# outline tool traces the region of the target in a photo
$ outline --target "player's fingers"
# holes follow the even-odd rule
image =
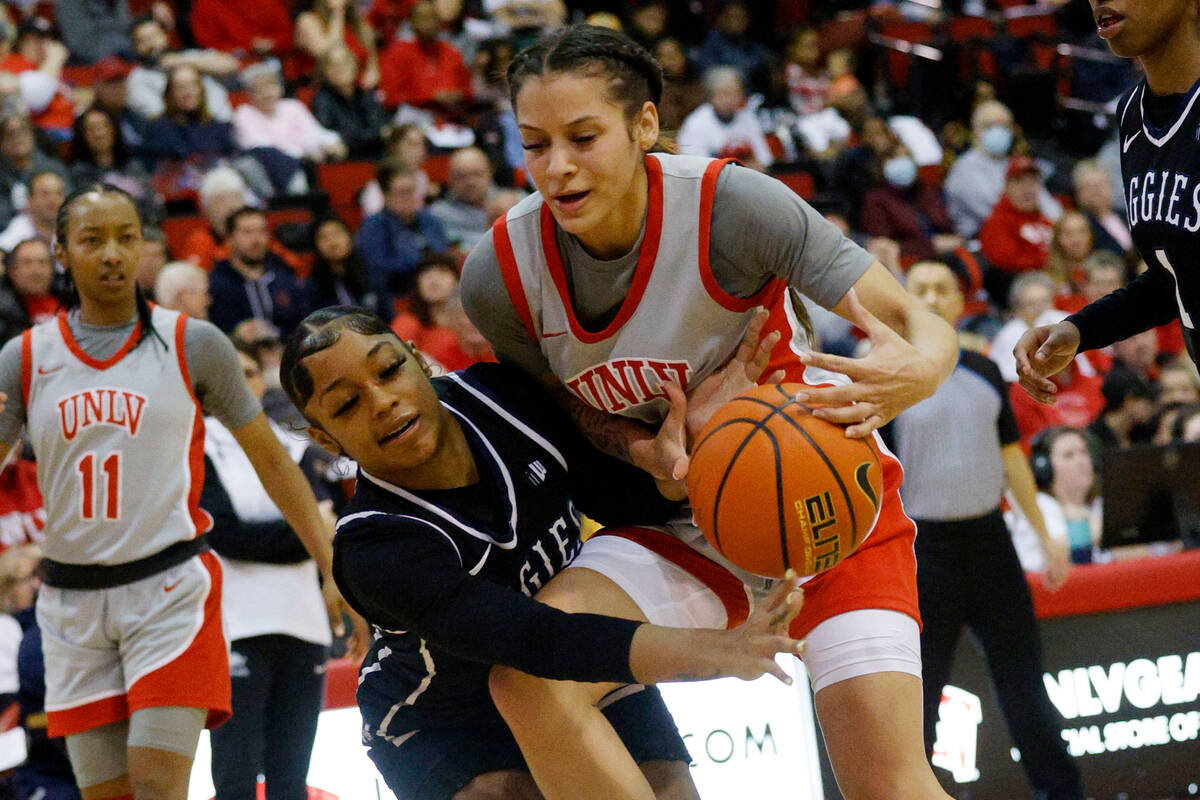
[[[1044,404],[1052,404],[1055,399],[1056,386],[1050,381],[1043,379],[1023,375],[1019,377],[1019,382],[1023,389],[1034,399]]]
[[[848,425],[860,423],[864,421],[875,413],[875,409],[872,404],[863,402],[852,405],[844,405],[833,407],[821,407],[813,410],[813,415],[819,419],[842,425]]]
[[[681,481],[685,479],[688,473],[690,464],[690,460],[686,453],[676,459],[672,468],[672,478],[676,481]]]
[[[752,318],[745,332],[735,355],[735,359],[744,363],[748,363],[753,359],[756,349],[759,344],[761,333],[769,315],[765,309],[760,309]]]
[[[865,438],[885,424],[885,420],[879,414],[873,414],[860,423],[848,427],[845,434],[847,438]]]
[[[332,632],[337,637],[341,637],[345,635],[345,627],[342,612],[341,603],[336,600],[332,600],[326,602],[326,608]]]
[[[686,395],[677,383],[669,382],[663,382],[662,387],[670,404],[669,410],[662,424],[662,430],[674,439],[682,436],[686,419],[687,403]]]
[[[862,304],[855,289],[851,289],[848,293],[846,298],[853,322],[861,330],[868,334],[869,338],[873,341],[882,336],[895,335],[894,331],[880,320]]]
[[[833,407],[844,406],[866,399],[868,392],[860,383],[851,383],[849,384],[806,388],[797,392],[794,396],[797,401],[820,407]],[[821,409],[815,407],[814,414]]]
[[[777,370],[761,383],[766,384],[780,384],[786,379],[786,371],[781,369],[782,370]]]
[[[811,351],[804,351],[797,356],[800,361],[806,365],[844,374],[853,379],[857,377],[860,370],[856,368],[859,360],[830,354]]]

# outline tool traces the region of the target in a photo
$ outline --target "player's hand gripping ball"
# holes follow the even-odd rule
[[[781,578],[789,567],[804,577],[828,569],[852,553],[868,534],[877,518],[882,492],[882,469],[877,453],[866,440],[847,438],[843,427],[813,417],[809,406],[795,400],[793,395],[804,387],[798,384],[769,384],[753,388],[721,407],[701,430],[690,458],[687,485],[695,521],[712,545],[737,566],[763,576]]]

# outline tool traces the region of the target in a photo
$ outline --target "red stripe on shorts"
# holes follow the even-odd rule
[[[129,711],[125,694],[121,694],[66,709],[46,712],[48,737],[56,738],[78,733],[128,718]]]

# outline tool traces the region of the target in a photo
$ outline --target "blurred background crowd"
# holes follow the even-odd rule
[[[334,303],[364,304],[391,321],[394,329],[448,371],[493,357],[463,312],[457,288],[461,260],[494,221],[530,191],[503,74],[512,54],[542,32],[575,20],[622,29],[655,53],[666,73],[661,122],[683,153],[730,157],[776,176],[866,247],[901,279],[916,262],[948,265],[963,306],[958,320],[963,346],[992,356],[1007,382],[1023,445],[1034,452],[1040,499],[1052,535],[1100,530],[1100,467],[1107,448],[1200,439],[1200,385],[1176,324],[1079,357],[1061,377],[1058,404],[1039,406],[1016,387],[1012,347],[1028,327],[1053,321],[1118,287],[1144,268],[1130,239],[1112,110],[1116,99],[1138,76],[1101,45],[1086,0],[1031,3],[1015,0],[239,0],[14,0],[0,8],[0,338],[6,340],[58,311],[53,246],[56,213],[70,187],[105,179],[135,196],[148,226],[138,280],[158,303],[213,322],[238,342],[271,417],[284,426],[297,420],[278,387],[279,343],[310,310]],[[5,609],[26,628],[42,514],[32,464],[19,458],[0,474],[0,546]],[[822,349],[849,355],[862,347],[857,331],[815,306],[810,311]],[[0,641],[0,698],[17,694],[16,647]],[[1026,569],[1040,569],[1040,548],[1021,546],[1021,519],[1011,520]],[[1095,547],[1074,547],[1076,561],[1107,557]],[[314,480],[338,481],[322,464]]]

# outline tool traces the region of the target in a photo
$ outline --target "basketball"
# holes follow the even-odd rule
[[[812,417],[811,408],[793,397],[804,386],[795,383],[762,385],[740,395],[719,409],[700,432],[691,456],[687,485],[695,521],[711,544],[738,567],[766,577],[781,578],[789,567],[804,577],[828,569],[852,553],[874,525],[882,494],[882,470],[877,453],[865,440],[847,438],[843,427]]]

